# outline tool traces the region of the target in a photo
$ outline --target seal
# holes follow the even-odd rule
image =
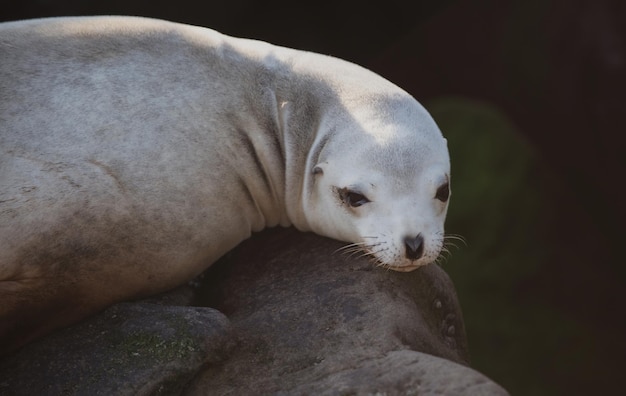
[[[0,314],[0,349],[11,350],[52,330],[77,321],[116,302],[154,294],[188,281],[237,244],[266,227],[289,226],[347,242],[380,265],[399,271],[409,271],[435,261],[443,247],[445,218],[450,194],[450,165],[446,141],[427,111],[405,91],[369,70],[336,58],[223,35],[213,30],[158,20],[130,17],[80,17],[31,20],[0,24]]]

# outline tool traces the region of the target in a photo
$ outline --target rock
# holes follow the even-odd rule
[[[228,320],[219,312],[211,308],[168,306],[145,303],[122,303],[111,307],[102,313],[77,325],[62,330],[27,346],[17,353],[0,362],[0,395],[164,395],[177,394],[202,366],[214,364],[223,359],[235,344]]]
[[[431,265],[410,273],[399,273],[376,267],[366,259],[351,257],[336,251],[343,243],[288,229],[274,229],[255,235],[209,269],[201,278],[195,303],[217,308],[177,306],[167,304],[188,304],[194,296],[189,286],[142,302],[118,304],[82,323],[50,335],[0,362],[0,394],[21,395],[255,395],[259,394],[372,395],[507,395],[506,391],[481,374],[468,367],[469,357],[462,316],[452,283],[440,266]]]
[[[354,259],[335,251],[345,244],[310,234],[302,234],[278,229],[265,232],[244,243],[230,255],[208,271],[206,275],[204,302],[228,315],[241,343],[226,362],[204,370],[185,391],[187,395],[218,394],[334,394],[507,395],[506,391],[481,374],[468,368],[469,357],[462,316],[451,280],[439,266],[431,265],[410,273],[399,273],[375,267],[365,259]]]
[[[326,370],[326,376],[310,383],[302,384],[293,389],[289,390],[289,394],[344,395],[437,395],[453,396],[460,395],[483,396],[508,395],[502,388],[481,374],[471,369],[444,359],[419,352],[404,350],[390,352],[384,356],[365,361],[359,362],[356,366],[346,365],[339,371]]]

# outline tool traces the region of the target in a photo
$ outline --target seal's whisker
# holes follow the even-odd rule
[[[373,247],[380,245],[378,244],[366,244],[362,243],[364,244],[356,244],[347,246],[341,249],[344,249],[340,252],[345,255],[349,258],[355,257],[353,256],[361,252],[366,252],[371,251]]]
[[[358,243],[353,243],[345,245],[337,249],[333,252],[333,254],[355,248],[359,248],[367,244],[366,242],[356,242]]]
[[[442,262],[447,262],[449,258],[452,254],[452,248],[457,249],[461,248],[456,242],[460,242],[466,246],[467,244],[464,237],[460,235],[456,234],[447,234],[443,236],[443,243],[440,249],[440,253],[436,260],[438,264]]]
[[[448,256],[444,255],[441,255],[437,257],[434,262],[436,265],[443,266],[448,260]]]
[[[347,258],[352,259],[356,257],[357,259],[363,256],[369,254],[364,250],[360,249],[352,252],[348,255],[347,254]]]
[[[459,246],[455,245],[457,244],[445,243],[441,250],[443,251],[444,249],[449,253],[451,253],[452,249],[459,249]]]
[[[360,255],[355,258],[359,259],[365,257],[374,257],[372,252],[366,251],[362,251]]]
[[[359,259],[363,257],[367,257],[375,261],[379,260],[375,256],[376,252],[374,250],[377,246],[381,246],[382,242],[374,243],[360,242],[348,244],[337,249],[334,253],[340,253],[349,259],[355,258]]]
[[[390,266],[380,261],[378,261],[375,263],[377,268],[381,268],[389,270]]]
[[[370,251],[368,255],[372,262],[374,264],[378,267],[388,268],[387,267],[389,266],[386,264],[378,257],[379,253],[389,250],[388,248],[383,248],[375,251]]]
[[[456,234],[447,234],[443,236],[445,241],[450,243],[450,240],[453,240],[461,242],[466,246],[467,246],[467,243],[464,237],[460,235]]]
[[[351,259],[355,258],[355,255],[358,259],[360,257],[367,252],[365,249],[355,249],[346,254],[347,259]]]

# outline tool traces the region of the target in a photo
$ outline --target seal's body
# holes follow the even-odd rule
[[[283,48],[256,41],[231,38],[207,29],[142,18],[97,17],[89,18],[57,18],[0,24],[0,340],[4,351],[118,301],[148,295],[176,286],[195,276],[253,232],[279,224],[353,243],[381,264],[397,270],[410,270],[433,261],[441,251],[449,188],[449,160],[445,140],[426,111],[404,91],[361,67],[330,57]]]

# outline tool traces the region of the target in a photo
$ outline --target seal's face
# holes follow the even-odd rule
[[[389,139],[373,139],[363,148],[363,139],[356,145],[349,147],[343,155],[334,154],[328,156],[313,168],[315,184],[312,192],[317,213],[318,224],[312,224],[315,232],[352,243],[346,250],[363,253],[373,258],[377,264],[398,271],[410,271],[434,261],[438,258],[444,244],[444,222],[451,192],[449,159],[446,142],[433,122],[434,131],[430,133],[393,133]],[[345,142],[340,145],[346,148]]]

